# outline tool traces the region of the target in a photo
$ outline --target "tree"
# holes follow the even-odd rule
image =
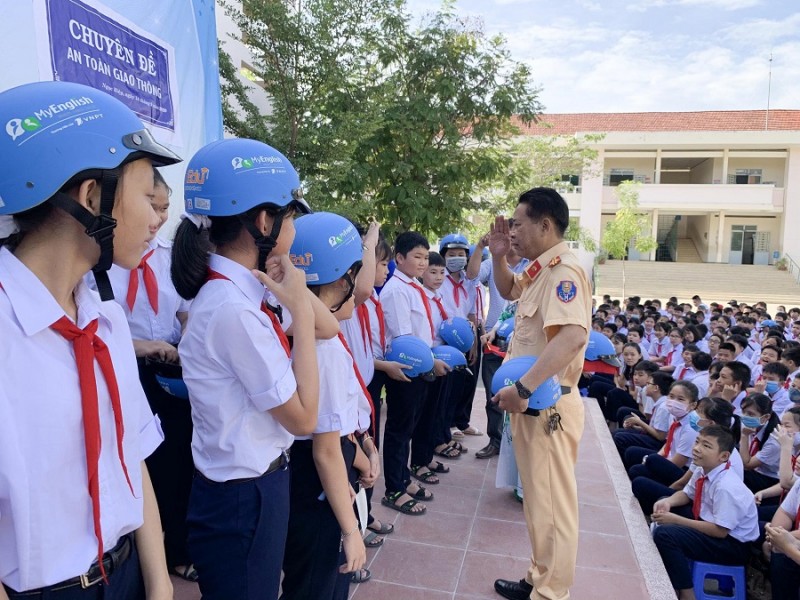
[[[656,249],[658,245],[656,240],[651,236],[644,233],[650,226],[650,218],[639,209],[638,198],[638,189],[641,184],[627,181],[621,183],[616,189],[618,204],[614,220],[609,222],[601,238],[601,245],[607,254],[622,260],[622,295],[625,299],[625,263],[631,244],[638,252],[650,252]]]
[[[225,5],[254,54],[253,74],[272,101],[272,113],[263,116],[247,98],[246,90],[236,79],[232,64],[221,56],[225,126],[232,134],[265,140],[285,151],[303,178],[312,205],[335,210],[356,220],[378,217],[387,233],[412,228],[427,234],[441,234],[465,225],[465,217],[479,205],[474,199],[477,187],[504,172],[511,159],[499,144],[519,132],[512,117],[529,124],[541,109],[528,67],[512,59],[501,37],[488,37],[477,22],[456,17],[451,1],[429,15],[418,29],[412,29],[402,0],[244,0],[242,10]]]

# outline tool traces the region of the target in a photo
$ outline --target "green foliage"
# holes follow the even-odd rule
[[[593,238],[591,232],[586,228],[580,226],[578,218],[570,218],[569,223],[564,235],[564,239],[568,241],[575,241],[588,252],[594,254],[598,251],[597,241]]]
[[[388,235],[408,228],[435,235],[464,227],[466,216],[480,206],[474,199],[479,185],[499,178],[512,160],[499,144],[517,134],[512,115],[527,123],[541,110],[528,66],[512,60],[502,37],[489,38],[476,23],[456,17],[451,2],[429,15],[418,29],[413,29],[402,0],[243,0],[242,11],[229,4],[224,5],[254,55],[251,77],[259,86],[247,88],[237,78],[236,67],[220,52],[225,128],[234,135],[261,139],[284,151],[301,174],[313,207],[334,210],[360,221],[376,216]],[[272,112],[262,115],[247,93],[269,97]]]
[[[627,256],[630,244],[639,252],[646,253],[656,249],[658,245],[656,240],[652,236],[642,233],[650,229],[650,218],[638,208],[638,189],[641,184],[632,182],[622,182],[616,189],[618,204],[614,220],[609,222],[601,238],[601,246],[608,255],[625,260]]]

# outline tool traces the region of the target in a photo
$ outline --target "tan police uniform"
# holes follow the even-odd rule
[[[513,445],[524,492],[524,510],[532,548],[531,566],[525,580],[534,586],[532,599],[563,600],[568,599],[575,572],[578,540],[578,503],[574,469],[584,424],[584,408],[577,387],[583,364],[583,351],[579,351],[559,376],[562,385],[571,388],[558,402],[554,408],[544,411],[537,417],[521,414],[511,414]],[[591,318],[591,289],[585,273],[566,243],[561,242],[544,253],[515,278],[511,294],[513,298],[519,300],[513,337],[506,359],[529,355],[540,356],[548,342],[565,325],[578,325],[586,330],[587,342]],[[560,415],[562,428],[550,433],[547,426],[549,418],[556,410]]]

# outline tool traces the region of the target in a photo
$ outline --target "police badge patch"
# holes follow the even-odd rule
[[[564,280],[559,283],[556,289],[558,299],[565,303],[571,302],[576,296],[577,292],[576,287],[574,282],[569,280]]]

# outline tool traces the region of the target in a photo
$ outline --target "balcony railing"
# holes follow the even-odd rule
[[[784,189],[768,185],[747,185],[725,184],[710,185],[704,184],[653,184],[639,186],[639,206],[644,209],[663,209],[672,211],[733,210],[751,210],[777,213],[783,211],[784,199]],[[613,210],[617,208],[616,187],[605,186],[603,190],[602,209]]]

